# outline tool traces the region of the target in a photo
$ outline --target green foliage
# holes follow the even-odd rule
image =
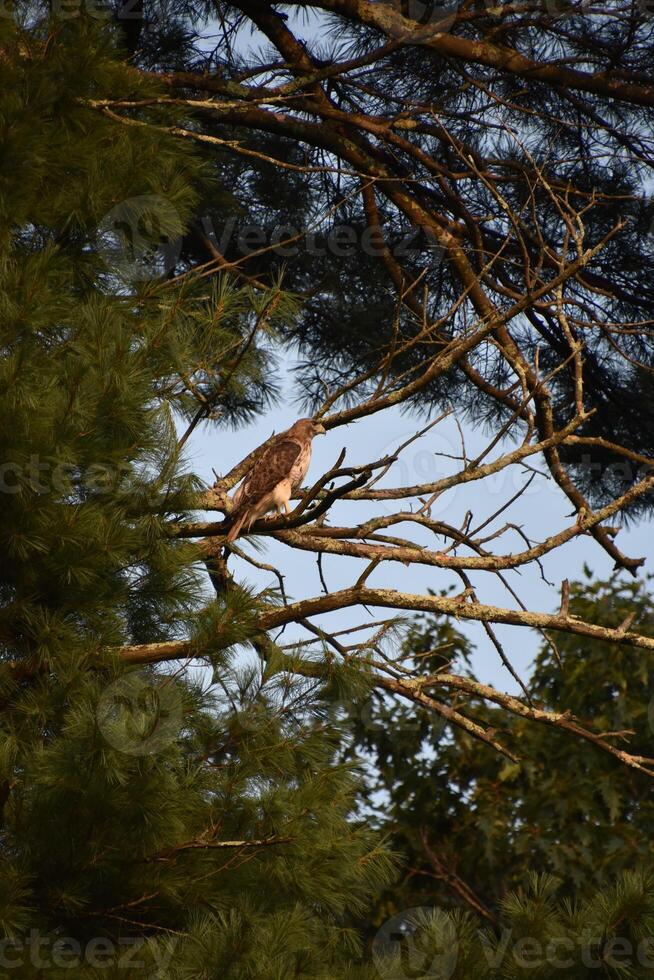
[[[180,456],[175,420],[233,424],[252,417],[276,395],[269,340],[292,334],[298,304],[275,279],[267,291],[185,275],[194,258],[192,217],[210,197],[216,210],[241,206],[215,178],[221,172],[155,128],[176,118],[153,102],[119,123],[88,100],[150,98],[158,93],[152,81],[120,61],[113,29],[82,16],[62,22],[46,16],[28,30],[0,22],[0,494],[0,890],[1,966],[23,977],[117,977],[141,970],[170,978],[370,979],[356,927],[378,893],[377,922],[408,905],[453,904],[425,857],[422,830],[518,937],[572,940],[578,978],[588,928],[605,950],[614,936],[637,942],[651,931],[652,883],[629,870],[650,862],[650,788],[594,748],[479,706],[485,721],[513,737],[526,761],[514,767],[420,713],[380,700],[361,665],[350,663],[319,683],[299,650],[288,656],[256,632],[257,614],[273,597],[229,586],[217,599],[209,595],[200,550],[175,537],[172,525],[196,505],[199,485]],[[650,668],[633,650],[561,641],[562,673],[543,651],[534,678],[536,696],[613,731],[630,728],[648,756]],[[438,957],[459,976],[523,976],[524,968],[502,954],[489,974],[487,952],[499,953],[497,934],[480,934],[470,913],[440,911],[412,922],[421,957]],[[651,599],[636,587],[611,584],[576,587],[570,610],[618,626],[635,605],[646,633]],[[416,867],[391,894],[395,862],[370,821],[355,817],[360,774],[353,751],[359,745],[380,765],[363,803],[389,802],[385,829]],[[467,659],[467,645],[452,626],[426,620],[409,631],[405,651],[432,669]],[[123,660],[120,646],[187,639],[190,663],[166,670]],[[528,892],[511,894],[530,868],[559,875],[564,900],[588,884],[600,886],[595,896],[564,904],[548,878],[533,879]],[[273,172],[264,168],[249,189],[271,223]],[[277,208],[308,209],[313,197],[297,178]],[[348,357],[366,361],[366,340],[357,334]],[[369,295],[371,281],[361,267],[358,295]],[[293,284],[305,288],[311,271],[305,262]],[[291,676],[290,667],[305,669],[305,681]]]
[[[654,796],[649,778],[622,765],[596,746],[553,728],[513,716],[501,709],[470,701],[467,708],[521,757],[515,764],[458,730],[431,724],[425,713],[381,699],[366,729],[354,740],[354,749],[369,752],[376,767],[365,792],[369,807],[376,805],[379,825],[392,832],[393,846],[402,853],[411,872],[380,904],[375,923],[407,906],[466,904],[456,886],[457,877],[471,888],[477,901],[495,915],[505,897],[524,884],[530,871],[556,875],[562,896],[575,897],[610,887],[623,872],[654,868],[650,828],[654,817]],[[613,733],[611,741],[619,746],[625,732],[631,753],[652,758],[652,703],[654,676],[651,659],[635,648],[560,634],[553,635],[562,661],[559,668],[549,645],[542,645],[529,686],[536,706],[555,711],[569,711],[594,732]],[[588,580],[571,585],[570,613],[599,625],[618,627],[631,615],[634,629],[652,636],[654,602],[646,584],[614,578],[607,582],[593,581],[589,574]],[[452,625],[427,617],[410,642],[417,655],[451,641]],[[466,671],[467,641],[458,634],[459,672]]]
[[[355,767],[335,762],[338,734],[276,668],[242,661],[244,644],[257,642],[256,615],[273,598],[234,588],[212,599],[198,548],[175,537],[170,526],[196,505],[199,485],[180,457],[174,419],[190,419],[209,402],[216,421],[230,424],[259,410],[274,391],[265,341],[296,308],[279,287],[257,294],[224,281],[213,287],[175,279],[160,247],[178,227],[185,228],[204,178],[201,164],[173,140],[137,127],[122,126],[84,104],[91,97],[145,94],[144,84],[116,59],[110,38],[81,17],[57,28],[49,40],[14,29],[0,58],[0,242],[0,477],[0,968],[20,978],[121,976],[272,978],[355,976],[360,944],[347,919],[352,909],[361,917],[372,894],[391,879],[393,862],[374,832],[354,821]],[[118,653],[121,645],[176,640],[189,639],[192,663],[160,668],[127,663]],[[128,223],[143,196],[177,215],[175,221],[139,231]],[[126,200],[126,231],[106,229],[105,216]]]
[[[197,123],[208,137],[238,141],[249,155],[226,154],[223,143],[203,146],[208,168],[230,191],[202,194],[196,226],[184,237],[183,252],[189,264],[205,263],[211,254],[198,226],[214,230],[225,258],[264,282],[286,265],[288,284],[308,298],[298,319],[286,325],[285,336],[301,347],[298,381],[307,404],[315,405],[356,373],[378,370],[381,350],[397,352],[383,379],[406,379],[434,357],[433,338],[401,348],[422,335],[423,323],[447,317],[438,344],[467,331],[470,311],[464,302],[452,317],[447,312],[462,286],[428,231],[429,219],[439,226],[460,224],[462,247],[491,301],[504,310],[507,295],[529,295],[533,268],[542,264],[541,246],[564,259],[569,232],[562,214],[568,206],[577,210],[587,252],[583,270],[565,287],[575,327],[584,346],[583,375],[586,418],[576,434],[603,440],[592,445],[561,445],[560,452],[582,490],[595,502],[611,499],[643,476],[653,451],[654,399],[651,338],[646,327],[653,315],[652,157],[645,108],[635,93],[648,77],[654,52],[649,0],[636,0],[601,17],[580,1],[548,0],[517,7],[510,0],[446,5],[444,36],[456,37],[461,53],[446,56],[422,43],[385,44],[391,35],[372,27],[367,13],[324,1],[312,3],[313,19],[290,18],[269,1],[251,6],[171,0],[134,4],[134,20],[120,19],[121,0],[112,5],[134,64],[153,72],[185,71],[188,87],[172,90],[204,99],[206,93],[196,76],[208,70],[215,91],[235,112],[205,113]],[[471,360],[486,382],[477,386],[457,365],[415,395],[412,407],[427,412],[453,404],[476,425],[508,420],[514,409],[492,392],[513,383],[507,360],[482,347]],[[528,364],[537,357],[544,376],[557,369],[549,384],[556,425],[569,421],[576,385],[565,328],[553,309],[533,305],[511,321],[511,334]],[[378,166],[390,180],[374,184],[380,222],[388,249],[402,271],[393,273],[372,239],[355,172],[375,173]],[[523,73],[505,51],[504,70],[489,71],[491,44],[543,65],[549,80]],[[598,76],[595,92],[554,78],[564,63]],[[403,2],[394,8],[427,27],[441,7]],[[282,118],[259,102],[263,84],[290,97]],[[426,304],[423,318],[398,281],[420,284]],[[248,32],[260,29],[263,16],[272,49],[247,43]],[[395,131],[398,114],[419,112],[423,117]],[[302,83],[308,60],[328,74]],[[602,82],[612,74],[633,86],[631,94]],[[651,494],[631,503],[632,514],[652,507]],[[545,283],[557,267],[546,260],[541,272]],[[611,443],[633,450],[630,461],[614,451]],[[529,232],[519,224],[529,208],[533,213]],[[398,186],[413,204],[403,203],[389,189]],[[274,82],[266,75],[272,62],[280,68]],[[612,231],[607,247],[589,254]],[[352,145],[366,162],[353,163]],[[492,262],[497,274],[488,276],[485,263]],[[220,19],[221,35],[215,37],[214,18]],[[243,111],[255,101],[261,112]]]
[[[654,946],[652,942],[654,903],[654,880],[650,875],[634,872],[623,874],[602,892],[575,904],[562,900],[558,892],[556,879],[546,875],[530,874],[525,889],[510,895],[502,905],[503,926],[496,931],[480,927],[470,913],[423,909],[414,910],[403,917],[391,938],[382,933],[375,947],[375,962],[382,980],[406,980],[410,977],[438,980],[468,980],[473,977],[483,980],[556,980],[579,980],[601,976],[614,979],[651,977],[654,971]]]

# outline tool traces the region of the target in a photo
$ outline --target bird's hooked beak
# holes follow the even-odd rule
[[[315,423],[315,434],[326,434],[326,430],[324,426],[320,423]]]

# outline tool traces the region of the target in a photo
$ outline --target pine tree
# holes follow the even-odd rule
[[[196,504],[200,483],[186,470],[174,423],[210,414],[224,425],[253,415],[274,394],[264,340],[294,313],[294,301],[278,289],[262,294],[227,283],[189,288],[176,282],[176,241],[189,220],[207,173],[186,148],[150,128],[117,126],[108,115],[89,110],[88,99],[156,97],[156,91],[125,65],[104,22],[83,16],[22,25],[0,19],[0,236],[0,491],[0,805],[0,957],[3,976],[75,977],[264,978],[368,976],[348,916],[365,905],[393,871],[390,856],[364,824],[352,821],[356,769],[335,759],[339,732],[312,707],[313,694],[290,680],[282,665],[243,653],[261,597],[235,587],[215,596],[208,591],[201,550],[174,537],[169,526]],[[188,636],[205,669],[143,667],[120,654],[124,644],[154,642]],[[154,105],[147,118],[158,124],[163,118]]]
[[[453,403],[475,424],[507,422],[519,406],[509,398],[515,382],[536,363],[535,375],[554,373],[549,389],[555,422],[566,419],[575,398],[574,344],[583,344],[582,374],[586,408],[592,412],[560,455],[592,506],[604,503],[642,477],[654,449],[651,323],[653,315],[652,148],[648,114],[654,104],[650,75],[654,44],[651,0],[632,0],[600,10],[580,0],[538,0],[525,8],[509,0],[440,3],[313,0],[311,18],[303,18],[303,3],[278,4],[257,0],[209,4],[207,21],[189,0],[151,1],[135,24],[117,0],[112,5],[136,70],[163,76],[169,96],[202,106],[186,136],[219,141],[207,159],[235,187],[229,213],[216,209],[212,195],[203,198],[183,251],[190,264],[217,258],[208,230],[215,231],[220,253],[245,273],[265,280],[285,264],[291,286],[306,297],[300,318],[284,333],[303,352],[298,377],[308,405],[321,404],[326,384],[335,389],[354,372],[371,372],[385,379],[410,375],[484,313],[481,303],[467,302],[475,282],[495,310],[506,310],[521,297],[525,306],[507,325],[512,341],[483,346],[414,395],[412,406],[426,413]],[[577,239],[589,254],[567,282],[561,299],[538,293],[571,259]],[[652,508],[651,493],[630,504],[633,513]],[[452,255],[441,230],[451,230],[462,251]],[[391,365],[380,365],[380,351],[395,351]],[[469,274],[460,279],[463,252]],[[255,230],[255,244],[241,233]],[[425,338],[424,324],[437,324]],[[248,43],[252,31],[263,43]],[[279,242],[294,232],[291,246]]]
[[[602,976],[613,979],[651,977],[654,966],[652,931],[654,927],[654,884],[651,875],[633,872],[624,874],[603,890],[575,903],[563,901],[557,891],[557,882],[551,876],[531,874],[523,889],[508,896],[502,905],[503,923],[497,930],[481,927],[470,912],[449,912],[417,908],[392,921],[392,925],[379,933],[373,949],[376,967],[382,980],[406,980],[410,977],[428,977],[434,980],[526,980],[531,977],[540,980],[584,980]]]

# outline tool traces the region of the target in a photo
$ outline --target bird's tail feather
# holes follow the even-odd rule
[[[234,541],[239,535],[248,517],[247,511],[245,511],[235,520],[226,537],[227,543]]]

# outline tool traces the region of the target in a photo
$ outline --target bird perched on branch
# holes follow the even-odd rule
[[[266,449],[258,456],[233,497],[234,508],[231,515],[232,525],[225,539],[229,542],[234,541],[244,527],[247,531],[255,521],[272,510],[289,512],[289,501],[293,493],[301,484],[308,470],[311,458],[312,442],[315,435],[325,433],[324,425],[309,418],[297,420],[288,430],[277,435]]]

